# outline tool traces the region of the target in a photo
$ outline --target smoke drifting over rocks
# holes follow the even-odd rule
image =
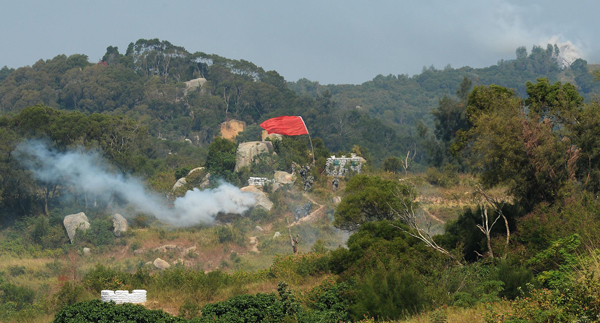
[[[161,221],[178,227],[195,225],[199,223],[211,223],[219,212],[242,214],[255,204],[254,194],[243,192],[238,188],[228,183],[223,182],[219,187],[202,191],[195,189],[176,199],[172,208],[168,207],[165,198],[158,193],[147,190],[142,182],[134,177],[109,171],[109,165],[98,152],[87,151],[82,148],[70,151],[62,152],[55,150],[42,141],[25,141],[17,146],[14,155],[27,169],[31,170],[36,179],[46,183],[70,187],[77,192],[89,194],[108,203],[113,195],[133,207],[136,211],[153,215]]]

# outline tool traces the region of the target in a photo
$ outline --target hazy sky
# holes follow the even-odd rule
[[[98,61],[110,45],[117,46],[123,54],[129,43],[141,38],[167,40],[192,52],[201,51],[231,58],[248,60],[268,70],[276,70],[291,82],[303,77],[323,83],[362,83],[380,74],[418,74],[425,65],[442,69],[448,64],[455,68],[464,66],[481,67],[496,64],[499,59],[513,59],[516,47],[526,46],[529,52],[534,44],[545,46],[549,41],[572,42],[589,63],[600,63],[600,37],[596,36],[600,28],[600,1],[585,0],[577,1],[444,0],[394,1],[305,1],[222,1],[122,1],[52,1],[2,0],[0,12],[0,66],[18,67],[35,63],[38,59],[49,59],[59,54],[85,53],[93,63]]]

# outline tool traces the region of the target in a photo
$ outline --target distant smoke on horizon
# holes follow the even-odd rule
[[[136,211],[153,215],[161,221],[179,227],[190,226],[202,223],[212,223],[219,212],[241,214],[254,205],[255,199],[253,193],[243,192],[238,188],[228,183],[224,182],[215,189],[200,190],[195,188],[191,191],[186,192],[185,196],[176,199],[172,208],[167,206],[165,197],[155,192],[147,190],[142,182],[135,177],[116,173],[109,171],[108,164],[99,153],[92,151],[87,151],[82,148],[64,152],[57,151],[41,141],[22,141],[13,152],[17,159],[28,169],[32,171],[35,178],[46,183],[58,183],[89,194],[108,203],[113,194],[135,208]]]
[[[545,43],[554,45],[555,43],[559,50],[559,54],[557,58],[557,62],[561,68],[566,68],[570,66],[574,61],[582,57],[582,53],[581,49],[570,41],[560,41],[559,36],[553,36]]]

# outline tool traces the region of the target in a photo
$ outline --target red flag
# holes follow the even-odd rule
[[[260,124],[263,129],[267,130],[268,134],[276,134],[287,135],[291,136],[308,134],[307,128],[301,116],[281,116],[275,118],[269,119]]]

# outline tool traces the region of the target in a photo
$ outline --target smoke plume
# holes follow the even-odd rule
[[[36,179],[48,184],[58,184],[63,187],[69,187],[78,192],[87,194],[108,203],[114,195],[140,212],[153,215],[161,221],[178,227],[195,225],[199,223],[211,223],[219,212],[241,214],[255,204],[253,193],[243,192],[238,188],[228,183],[223,182],[218,188],[200,191],[196,188],[175,200],[173,207],[168,207],[163,196],[148,190],[140,180],[134,177],[110,171],[110,166],[97,152],[87,151],[82,148],[70,151],[61,152],[49,147],[46,143],[39,141],[25,141],[17,146],[14,154],[25,167],[31,171]]]

